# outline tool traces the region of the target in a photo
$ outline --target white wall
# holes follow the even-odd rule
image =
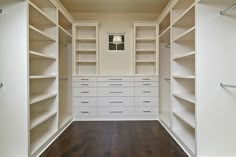
[[[196,46],[197,51],[196,55],[197,77],[197,128],[198,156],[236,156],[236,89],[232,88],[228,88],[224,89],[220,87],[220,82],[236,85],[236,8],[231,9],[226,15],[222,16],[220,15],[220,11],[235,3],[235,0],[202,0],[196,7]]]
[[[90,20],[95,21],[99,21],[99,28],[100,44],[99,42],[100,48],[100,52],[99,50],[100,57],[99,61],[100,67],[100,74],[103,75],[129,75],[133,74],[133,64],[134,60],[133,53],[133,32],[132,34],[133,28],[132,21],[153,21],[157,20],[158,14],[135,14],[113,13],[85,13],[83,14],[72,14],[77,20],[82,21],[88,21]],[[108,52],[108,33],[125,33],[126,35],[125,51],[120,53]]]
[[[28,33],[28,8],[27,1],[17,0],[0,0],[0,8],[3,9],[3,13],[0,16],[0,81],[5,85],[0,90],[0,157],[28,157],[28,87],[28,70],[27,66],[28,62]]]

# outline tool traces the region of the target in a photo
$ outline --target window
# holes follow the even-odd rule
[[[125,35],[123,34],[119,34],[115,33],[113,34],[109,34],[109,51],[124,51],[125,49]]]

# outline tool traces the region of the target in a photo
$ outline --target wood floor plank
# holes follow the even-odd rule
[[[167,132],[161,125],[158,121],[119,121],[115,122],[73,122],[45,152],[40,157],[188,157],[183,151]]]

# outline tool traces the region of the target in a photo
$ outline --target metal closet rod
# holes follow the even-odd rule
[[[236,88],[236,85],[232,85],[220,83],[220,86],[224,88],[224,87],[235,88]]]
[[[226,8],[225,10],[221,11],[220,10],[220,15],[223,15],[229,10],[236,6],[236,3]]]

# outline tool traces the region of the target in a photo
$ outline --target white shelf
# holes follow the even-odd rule
[[[32,115],[31,122],[31,128],[30,126],[31,130],[33,129],[39,125],[43,123],[57,114],[56,110],[55,112],[47,112],[40,115],[39,116],[38,114]]]
[[[156,50],[152,49],[136,49],[136,52],[154,52],[155,54]]]
[[[191,41],[195,40],[195,26],[191,28],[186,31],[174,40],[174,42],[176,42],[181,41],[179,42],[184,41]]]
[[[136,41],[150,41],[153,42],[157,40],[154,38],[136,38]]]
[[[54,75],[32,75],[28,78],[33,79],[48,79],[55,78],[58,76]]]
[[[180,55],[176,57],[173,58],[173,60],[182,59],[193,59],[195,56],[195,51],[191,51],[193,52],[190,52],[186,54]]]
[[[155,63],[155,61],[153,60],[136,60],[137,63]]]
[[[30,12],[29,11],[30,16],[34,16],[32,17],[37,19],[36,20],[42,24],[47,25],[52,25],[56,26],[57,24],[51,19],[50,18],[47,14],[44,13],[44,12],[31,2],[29,0],[29,4]],[[32,8],[33,10],[30,9]]]
[[[57,58],[53,56],[48,55],[33,51],[29,51],[30,56],[34,58],[42,58],[56,60]]]
[[[195,76],[191,76],[181,75],[173,75],[174,78],[183,79],[195,79]]]
[[[97,50],[95,49],[82,49],[84,50],[80,49],[75,50],[78,52],[92,52],[96,53]]]
[[[52,98],[57,96],[57,93],[51,93],[53,94],[45,93],[47,94],[43,93],[38,93],[40,94],[32,94],[31,97],[30,104],[38,103],[39,102]]]
[[[174,96],[184,100],[192,103],[195,104],[195,95],[192,93],[173,93],[173,97]]]
[[[190,13],[191,10],[195,7],[195,3],[194,3],[187,9],[185,9],[187,10],[183,12],[179,17],[180,18],[175,19],[177,20],[173,22],[173,25],[180,25],[186,23],[186,21],[183,21],[181,24],[181,20],[186,16],[186,14]],[[185,18],[188,19],[193,20],[190,18]]]
[[[184,111],[178,112],[174,112],[172,113],[184,122],[190,126],[195,129],[195,117],[193,112],[186,110]]]
[[[59,42],[62,44],[67,44],[67,43],[72,41],[72,35],[62,27],[60,25],[59,28]]]
[[[53,38],[48,35],[40,30],[30,25],[29,27],[30,31],[30,38],[31,40],[35,40],[50,41],[54,41],[55,43],[56,39]]]
[[[80,61],[75,61],[78,63],[96,63],[96,61],[94,60],[84,60]]]
[[[170,42],[170,25],[159,37],[161,42]]]
[[[76,38],[76,41],[83,42],[96,42],[96,38]]]

